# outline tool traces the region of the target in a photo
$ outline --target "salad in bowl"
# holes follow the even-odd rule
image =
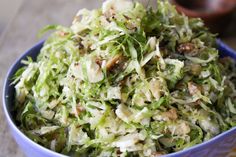
[[[78,12],[73,21],[71,27],[65,27],[58,25],[47,26],[41,33],[51,30],[56,30],[45,42],[38,55],[36,61],[31,58],[22,61],[24,66],[15,73],[13,84],[15,88],[15,102],[14,109],[16,113],[14,117],[19,129],[27,136],[35,142],[47,148],[59,153],[70,156],[91,157],[127,156],[154,157],[180,151],[204,142],[236,126],[236,71],[234,61],[228,58],[219,58],[219,53],[216,44],[216,36],[208,31],[200,18],[190,18],[178,13],[168,1],[157,1],[157,10],[148,8],[139,3],[126,0],[108,0],[103,3],[102,8],[94,10],[83,9]]]

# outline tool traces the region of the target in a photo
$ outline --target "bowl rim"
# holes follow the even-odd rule
[[[3,108],[6,120],[7,120],[9,129],[13,131],[25,141],[33,146],[34,149],[38,149],[49,155],[55,156],[58,157],[69,157],[65,155],[54,151],[47,148],[35,142],[28,137],[17,127],[12,118],[9,110],[7,107],[7,97],[8,93],[7,93],[9,86],[7,86],[9,81],[9,79],[12,75],[14,71],[14,68],[18,69],[17,64],[18,64],[22,61],[21,60],[28,56],[29,52],[34,52],[37,48],[41,49],[42,48],[45,41],[43,40],[42,40],[26,51],[16,59],[10,67],[4,80],[3,90],[2,95]],[[166,154],[162,157],[174,157],[178,156],[183,155],[186,153],[199,151],[200,150],[204,148],[208,145],[212,144],[218,141],[222,138],[226,137],[230,134],[235,134],[236,136],[236,126],[232,128],[223,132],[216,136],[208,140],[198,144],[182,150],[180,151],[167,154]],[[218,40],[218,44],[220,42],[221,45],[228,47],[227,45],[222,42]],[[41,52],[36,52],[36,56],[37,55]]]

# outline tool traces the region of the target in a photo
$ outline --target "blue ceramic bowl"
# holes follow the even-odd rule
[[[59,154],[48,149],[34,142],[21,132],[17,127],[15,123],[12,115],[14,114],[12,111],[14,104],[14,98],[15,90],[13,85],[11,85],[12,80],[11,79],[15,73],[19,68],[23,66],[21,62],[22,59],[26,59],[27,56],[31,56],[35,60],[43,45],[43,42],[40,42],[32,48],[23,54],[13,65],[10,69],[8,73],[4,84],[3,95],[3,106],[6,118],[10,127],[10,130],[15,140],[24,152],[28,157],[66,157],[65,155]],[[221,134],[206,142],[178,152],[166,155],[164,157],[225,157],[227,153],[231,151],[232,149],[236,147],[236,128],[227,131]],[[218,48],[222,56],[230,56],[236,60],[236,52],[234,51],[218,39]]]

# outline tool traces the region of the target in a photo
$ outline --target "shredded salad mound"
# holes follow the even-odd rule
[[[82,9],[76,15],[71,27],[65,27],[58,25],[47,26],[41,33],[51,30],[56,30],[45,42],[35,62],[29,56],[27,60],[21,61],[26,65],[16,72],[13,83],[16,91],[16,99],[15,103],[16,119],[20,129],[30,138],[41,145],[55,151],[69,156],[80,157],[132,157],[136,156],[145,157],[156,156],[179,151],[208,140],[224,131],[236,126],[236,74],[235,63],[227,58],[219,59],[219,55],[215,42],[215,36],[209,32],[200,19],[187,17],[178,13],[168,1],[157,0],[157,9],[146,8],[141,3],[124,0],[108,0],[103,3],[102,8],[95,10]]]

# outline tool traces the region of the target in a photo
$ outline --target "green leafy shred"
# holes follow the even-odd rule
[[[236,126],[236,74],[235,63],[229,59],[220,59],[215,44],[215,36],[209,32],[200,19],[187,17],[178,13],[168,1],[157,0],[157,10],[145,8],[141,3],[124,0],[106,0],[101,9],[91,10],[81,9],[75,17],[71,27],[65,27],[58,25],[47,26],[38,34],[43,34],[50,30],[56,30],[45,42],[36,60],[30,58],[26,61],[21,61],[26,65],[17,71],[13,81],[16,91],[15,107],[17,112],[16,119],[21,130],[34,141],[54,151],[70,156],[90,157],[119,156],[152,156],[179,151],[208,140],[224,131]]]

